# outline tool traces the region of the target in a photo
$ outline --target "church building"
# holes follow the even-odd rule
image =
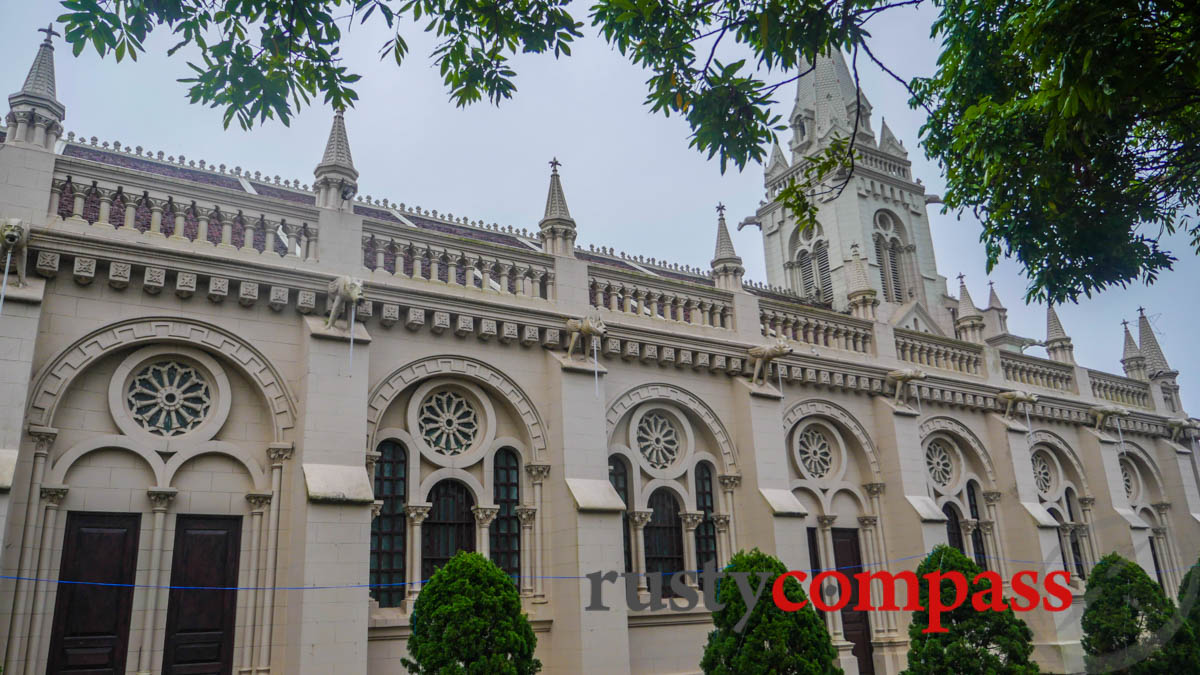
[[[1080,619],[1085,581],[1099,558],[1112,551],[1137,561],[1172,597],[1200,547],[1199,424],[1182,410],[1177,379],[1145,315],[1106,338],[1125,344],[1120,374],[1076,364],[1069,329],[1048,306],[1045,336],[1011,335],[1004,304],[961,274],[953,296],[936,264],[927,205],[939,202],[912,173],[906,149],[857,89],[840,53],[822,59],[798,83],[788,148],[772,147],[761,208],[730,220],[762,230],[767,283],[747,281],[722,208],[711,223],[673,223],[712,235],[716,250],[707,269],[575,244],[578,230],[605,227],[568,209],[569,176],[553,161],[541,222],[505,226],[359,193],[347,119],[337,112],[312,179],[298,180],[197,159],[202,143],[160,151],[64,131],[70,93],[56,91],[53,36],[48,32],[10,103],[0,139],[0,253],[5,268],[0,319],[0,662],[6,675],[69,672],[295,674],[399,673],[420,583],[459,550],[478,551],[514,577],[547,673],[696,673],[712,621],[703,604],[686,610],[629,608],[624,581],[602,586],[606,611],[588,611],[593,571],[632,572],[643,597],[660,574],[693,569],[757,546],[794,569],[913,570],[926,552],[945,542],[1007,579],[1022,570],[1067,571],[1074,601],[1066,611],[1025,613],[1043,672],[1082,671]],[[908,613],[845,610],[822,615],[847,675],[896,675],[906,666]],[[843,189],[820,192],[815,227],[801,227],[776,199],[807,158],[838,137],[853,137],[860,156]]]

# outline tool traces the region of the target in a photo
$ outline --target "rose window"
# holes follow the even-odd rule
[[[131,416],[143,428],[153,434],[170,437],[186,433],[198,427],[207,418],[213,403],[212,391],[205,378],[196,367],[177,361],[161,361],[146,366],[131,379],[125,400]]]
[[[1124,489],[1128,499],[1134,497],[1135,487],[1134,478],[1130,470],[1124,463],[1120,466]]]
[[[937,485],[944,487],[950,483],[953,472],[953,464],[949,452],[942,443],[936,441],[928,445],[925,454],[926,464],[930,476]]]
[[[1050,492],[1053,485],[1053,471],[1047,458],[1043,453],[1035,453],[1032,458],[1032,467],[1036,486],[1040,493],[1047,494]]]
[[[824,435],[815,429],[810,428],[804,431],[799,438],[798,444],[799,458],[805,470],[814,478],[822,478],[828,475],[832,466],[833,453],[828,441]]]
[[[656,412],[652,412],[643,416],[637,425],[636,438],[641,453],[653,469],[664,469],[671,465],[678,458],[680,445],[678,433],[672,421],[662,414]]]
[[[429,395],[421,405],[418,420],[420,432],[428,445],[441,454],[452,456],[460,454],[469,449],[478,436],[480,427],[477,414],[473,406],[461,395],[452,391],[444,390]]]

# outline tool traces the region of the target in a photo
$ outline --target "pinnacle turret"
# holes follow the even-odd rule
[[[569,212],[558,169],[561,163],[555,158],[549,162],[552,170],[543,219],[539,223],[544,251],[555,255],[573,256],[576,236],[576,224]]]
[[[359,173],[354,167],[342,110],[337,110],[335,114],[327,141],[322,159],[314,171],[315,180],[314,187],[318,191],[317,205],[332,208],[341,208],[351,200],[357,192],[357,180]]]
[[[51,149],[61,134],[61,124],[65,117],[65,106],[57,100],[52,37],[59,35],[51,25],[44,29],[38,29],[47,35],[40,45],[21,89],[8,97],[10,112],[6,119],[8,130],[6,142],[27,142]]]
[[[989,297],[988,308],[993,309],[1006,310],[996,292],[993,282],[989,282]]]
[[[1139,308],[1139,339],[1140,351],[1145,360],[1146,375],[1151,378],[1161,373],[1173,372],[1168,363],[1151,326],[1143,308]]]
[[[960,320],[967,318],[981,317],[983,315],[974,304],[965,283],[965,275],[959,274],[960,285],[958,303],[958,311],[957,318]]]
[[[957,315],[955,326],[959,339],[979,344],[983,344],[985,324],[983,315],[973,302],[965,283],[965,277],[961,272],[958,276],[960,284]]]
[[[1129,324],[1128,320],[1123,320],[1124,340],[1123,353],[1121,361],[1126,376],[1135,379],[1146,380],[1146,361],[1134,339],[1129,329]]]
[[[1065,339],[1068,337],[1052,304],[1047,304],[1047,330],[1046,336],[1047,343],[1054,340]]]
[[[1048,356],[1052,360],[1067,363],[1074,363],[1072,341],[1066,333],[1052,304],[1047,304],[1047,327],[1046,348]]]
[[[851,244],[852,259],[849,264],[848,285],[848,298],[852,313],[856,317],[870,320],[874,320],[876,316],[876,308],[879,304],[876,291],[871,285],[868,277],[866,261],[861,257],[858,244]]]
[[[716,208],[718,215],[717,233],[714,257],[711,263],[712,276],[717,287],[727,290],[740,290],[745,270],[742,259],[736,254],[726,223],[725,216],[726,207],[722,204],[718,204]]]

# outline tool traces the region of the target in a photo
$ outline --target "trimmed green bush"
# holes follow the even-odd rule
[[[522,609],[518,591],[511,578],[487,558],[477,553],[459,552],[424,585],[415,603],[412,616],[412,631],[407,646],[410,658],[402,661],[411,672],[430,675],[487,674],[524,675],[540,672],[541,664],[534,654],[537,641]]]
[[[919,583],[919,603],[923,609],[915,611],[909,629],[910,644],[905,675],[984,674],[1028,675],[1040,672],[1039,668],[1030,658],[1032,651],[1032,630],[1009,608],[1002,611],[977,610],[971,601],[977,593],[990,591],[998,595],[1003,589],[993,589],[993,582],[986,578],[975,580],[982,571],[975,563],[953,547],[939,544],[918,566],[916,573]],[[947,632],[923,632],[930,624],[929,606],[930,588],[924,574],[958,571],[967,581],[967,597],[959,607],[940,613],[940,624]],[[944,578],[939,585],[939,592],[943,606],[949,607],[957,597],[954,583]]]
[[[1088,673],[1112,673],[1118,675],[1140,675],[1193,672],[1200,657],[1192,628],[1176,610],[1157,583],[1149,577],[1139,565],[1113,553],[1101,558],[1088,579],[1085,596],[1086,606],[1081,622],[1083,631],[1082,645],[1085,653],[1085,666]]]
[[[720,580],[716,599],[725,606],[712,614],[715,630],[711,632],[700,664],[704,673],[714,675],[749,675],[761,673],[809,675],[839,675],[843,672],[835,664],[837,655],[825,626],[810,604],[795,612],[786,612],[776,606],[772,598],[772,587],[778,577],[788,571],[781,561],[756,549],[749,552],[742,551],[734,556],[725,572],[749,572],[748,582],[758,593],[758,599],[750,616],[740,632],[734,628],[746,613],[746,605],[735,581],[728,577]],[[794,602],[804,601],[806,597],[800,583],[790,580],[784,586],[786,598]],[[758,576],[759,572],[768,574],[765,580]]]

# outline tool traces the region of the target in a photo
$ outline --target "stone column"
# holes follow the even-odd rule
[[[883,533],[884,524],[881,503],[881,497],[885,490],[885,483],[878,482],[864,484],[864,488],[870,500],[871,510],[875,515],[875,521],[872,526],[871,531],[872,546],[876,552],[874,561],[877,565],[879,572],[890,568],[886,563],[888,556]],[[877,613],[882,619],[882,625],[886,627],[888,631],[893,632],[897,631],[897,618],[894,612]],[[882,583],[880,583],[877,593],[882,593]]]
[[[972,535],[979,526],[979,521],[974,519],[967,518],[960,521],[961,532],[965,550],[964,553],[968,559],[974,561],[975,557],[974,544]]]
[[[49,450],[57,436],[57,430],[46,427],[30,427],[29,435],[35,440],[34,463],[30,476],[30,486],[27,498],[18,567],[20,579],[16,580],[13,619],[9,629],[9,637],[4,671],[15,672],[18,653],[23,652],[22,647],[27,646],[25,641],[33,597],[31,582],[25,580],[35,577],[41,551],[34,547],[37,517],[40,507],[41,488]]]
[[[161,231],[163,212],[163,206],[160,200],[150,200],[151,214],[151,221],[149,230],[145,233],[149,236],[159,237],[163,236]]]
[[[633,571],[637,576],[637,585],[639,594],[648,592],[647,579],[647,572],[643,534],[644,527],[651,519],[653,511],[631,511],[629,517],[632,530],[631,537]]]
[[[148,675],[152,670],[154,648],[157,643],[154,638],[157,626],[157,616],[158,602],[160,594],[162,558],[166,514],[177,493],[176,488],[162,487],[149,489],[147,495],[152,507],[153,519],[149,569],[146,582],[147,586],[143,593],[143,623],[138,665],[138,675]]]
[[[110,226],[110,219],[113,194],[107,191],[101,191],[99,211],[97,220],[93,224],[93,226]]]
[[[718,547],[716,565],[717,569],[720,569],[729,562],[732,556],[731,547],[728,540],[730,523],[730,518],[728,514],[712,514],[712,518],[717,534],[717,543]]]
[[[46,580],[49,576],[56,530],[58,508],[68,492],[67,486],[43,486],[40,492],[45,504],[45,514],[41,531],[40,558],[35,585],[35,605],[32,617],[29,646],[26,652],[25,671],[27,675],[36,675],[41,661],[42,645],[42,635],[45,625],[48,621],[46,614],[47,597],[49,593]]]
[[[1086,568],[1089,574],[1098,561],[1098,556],[1096,552],[1096,545],[1092,522],[1092,512],[1095,502],[1095,497],[1079,497],[1078,502],[1080,506],[1082,520],[1084,525],[1083,530],[1083,545],[1086,561]]]
[[[821,536],[820,557],[823,570],[832,570],[836,568],[831,530],[837,516],[822,515],[817,517]],[[831,637],[835,643],[844,641],[841,618],[841,613],[837,611],[824,612]],[[815,592],[823,594],[823,588],[813,588]]]
[[[476,550],[486,558],[490,558],[490,526],[499,512],[499,507],[483,507],[477,506],[472,508],[476,521]]]
[[[428,505],[404,506],[410,535],[407,550],[409,562],[407,566],[408,597],[415,600],[421,589],[421,572],[422,524],[429,514],[432,507]]]
[[[534,507],[521,506],[516,508],[516,514],[521,523],[520,588],[521,594],[525,596],[533,595],[534,581],[532,571],[532,560],[539,555],[538,551],[531,549],[532,533],[538,510]]]
[[[882,560],[875,546],[875,537],[874,533],[877,523],[877,516],[859,516],[858,521],[860,530],[859,538],[865,553],[862,566],[858,572],[873,573],[877,571]],[[888,629],[885,619],[886,612],[868,612],[868,617],[873,634],[886,633]],[[878,580],[872,580],[870,584],[871,598],[882,598],[882,583]],[[848,573],[854,584],[853,573]]]
[[[722,511],[727,514],[728,522],[728,546],[727,550],[729,558],[737,553],[736,520],[734,490],[741,485],[742,476],[733,474],[719,475],[718,480],[721,486],[723,499]]]
[[[291,443],[271,444],[267,451],[271,463],[272,488],[268,527],[264,592],[263,591],[262,612],[263,618],[257,670],[261,673],[269,673],[271,667],[272,635],[274,620],[276,572],[279,538],[279,527],[283,466],[285,461],[291,459],[294,451]]]
[[[254,638],[263,621],[261,609],[257,602],[257,596],[262,574],[259,563],[259,555],[262,539],[262,523],[264,512],[270,505],[273,496],[269,493],[250,493],[245,496],[251,507],[251,543],[248,580],[249,590],[246,591],[246,612],[243,624],[246,628],[246,633],[243,637],[242,673],[253,673]]]
[[[537,600],[544,602],[545,598],[543,578],[543,567],[545,555],[543,546],[544,530],[544,524],[543,485],[550,472],[550,464],[527,464],[526,469],[533,486],[533,502],[538,515],[535,519],[533,555],[535,583],[534,595]]]
[[[704,516],[703,512],[683,512],[681,517],[684,533],[685,570],[687,573],[685,577],[689,585],[696,585],[698,578],[698,565],[696,547],[695,531],[703,520]]]
[[[1070,534],[1073,529],[1073,525],[1069,523],[1060,523],[1057,529],[1060,547],[1063,553],[1062,557],[1064,566],[1070,576],[1075,576],[1076,573],[1073,567],[1073,552],[1070,545]]]
[[[983,495],[985,502],[985,509],[988,515],[988,519],[983,530],[985,537],[989,542],[995,558],[997,571],[1004,579],[1009,579],[1008,567],[995,525],[998,520],[998,507],[1002,494],[998,491],[985,491]]]

